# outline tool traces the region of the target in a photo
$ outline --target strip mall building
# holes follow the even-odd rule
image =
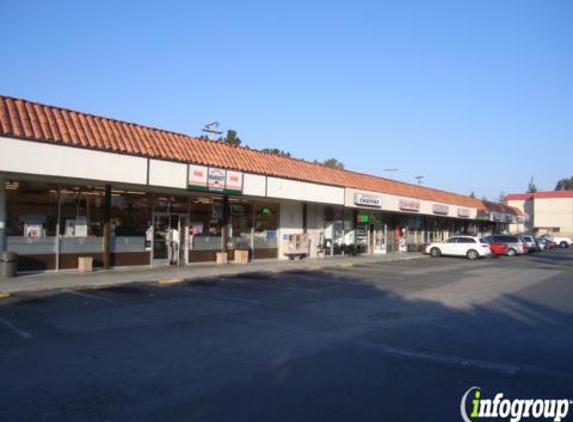
[[[166,265],[171,258],[170,236],[179,235],[180,246],[176,259],[181,264],[215,260],[216,252],[227,251],[231,260],[236,250],[248,250],[252,259],[285,258],[283,240],[291,234],[307,233],[311,240],[310,256],[315,256],[326,244],[325,254],[356,253],[385,253],[420,250],[426,242],[442,240],[456,233],[482,234],[505,231],[522,216],[517,209],[456,194],[262,152],[14,98],[0,96],[0,249],[17,252],[19,271],[53,270],[77,268],[78,256],[92,256],[96,266]]]
[[[538,235],[549,233],[558,234],[562,236],[573,236],[573,191],[548,191],[542,192],[515,194],[506,195],[506,200],[509,205],[521,211],[524,216],[524,223],[522,227],[518,227],[517,230],[524,231]]]

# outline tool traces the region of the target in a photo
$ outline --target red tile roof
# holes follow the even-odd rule
[[[202,139],[172,132],[42,104],[0,95],[0,135],[56,144],[135,155],[153,158],[225,168],[252,173],[336,186],[354,188],[482,209],[487,208],[481,200],[457,194],[346,170],[335,169],[298,159],[284,157],[255,150]]]
[[[569,198],[573,198],[573,191],[569,190],[570,191],[548,191],[531,193],[515,194],[510,194],[506,196],[506,201],[515,200],[520,200],[541,199],[550,199]]]

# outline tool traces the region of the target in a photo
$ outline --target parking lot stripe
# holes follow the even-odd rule
[[[509,375],[513,375],[517,373],[520,368],[515,366],[486,361],[456,357],[443,356],[430,354],[407,350],[388,347],[369,342],[360,342],[361,346],[368,350],[419,360],[429,361],[445,365],[479,369]]]
[[[13,324],[11,322],[4,319],[0,319],[0,323],[1,323],[9,329],[19,335],[22,339],[26,339],[27,340],[32,338],[32,335],[28,332],[24,330],[20,329]]]
[[[231,296],[222,295],[216,294],[199,289],[182,287],[176,287],[168,285],[165,285],[165,287],[171,287],[174,289],[183,290],[188,292],[204,294],[204,295],[223,300],[231,301],[235,301],[252,304],[261,304],[262,302],[254,300],[239,298]]]
[[[220,281],[227,282],[231,284],[254,285],[258,286],[271,287],[293,291],[297,291],[311,293],[322,293],[322,290],[312,289],[301,287],[288,286],[283,283],[290,281],[288,279],[283,281],[279,280],[268,281],[252,280],[230,279],[222,279],[221,277]]]
[[[105,302],[116,305],[119,305],[119,303],[111,299],[87,293],[75,291],[73,290],[63,290],[67,293],[81,297],[85,299],[96,300],[102,301]]]

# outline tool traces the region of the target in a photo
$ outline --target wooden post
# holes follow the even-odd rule
[[[221,241],[221,251],[224,253],[228,252],[228,246],[229,224],[229,217],[230,213],[229,204],[229,198],[226,194],[223,197],[223,223]]]
[[[6,201],[5,179],[0,178],[0,251],[5,251],[7,247],[6,243],[6,231],[7,227],[6,226],[7,222]]]
[[[103,247],[103,269],[110,269],[110,258],[111,236],[111,200],[112,196],[111,191],[111,185],[106,185],[105,188],[104,214]]]
[[[305,203],[303,203],[303,211],[302,209],[303,214],[303,218],[302,222],[303,228],[303,232],[305,235],[308,231],[308,205],[305,201]]]

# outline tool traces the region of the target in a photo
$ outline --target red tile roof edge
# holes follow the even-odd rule
[[[351,170],[333,169],[321,163],[316,163],[297,158],[285,157],[254,149],[237,146],[135,123],[26,100],[0,94],[0,135],[95,150],[100,150],[184,163],[222,167],[250,173],[342,187],[352,188],[444,203],[452,205],[489,209],[481,200],[455,193],[399,181]],[[261,163],[262,156],[268,159]],[[285,167],[277,169],[277,165]],[[157,137],[151,138],[154,133]]]
[[[566,190],[564,191],[540,191],[533,193],[509,194],[506,196],[506,200],[527,200],[536,198],[545,199],[573,198],[573,190]]]

